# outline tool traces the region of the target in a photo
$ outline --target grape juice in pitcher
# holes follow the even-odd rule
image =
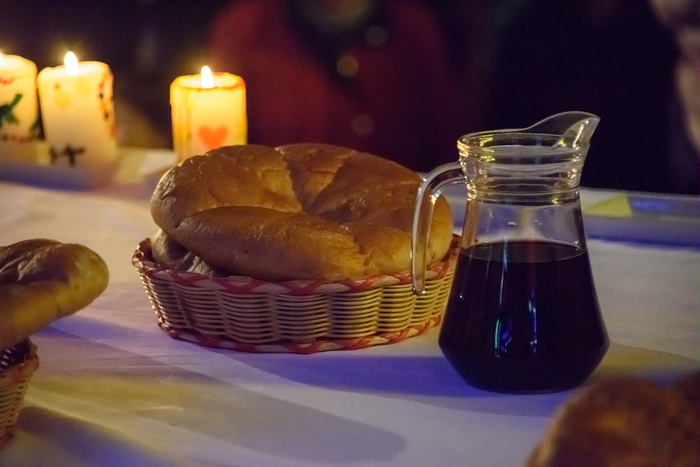
[[[580,178],[591,137],[599,121],[595,115],[583,112],[566,112],[552,116],[526,129],[486,131],[462,136],[458,141],[460,161],[436,168],[427,175],[418,192],[414,222],[412,267],[414,291],[419,294],[424,290],[426,246],[433,206],[443,186],[456,183],[466,183],[467,195],[459,258],[439,337],[439,345],[445,357],[466,382],[476,387],[499,392],[544,392],[568,389],[582,383],[600,363],[610,343],[599,308],[584,234],[579,195]]]
[[[570,245],[555,242],[526,240],[522,241],[477,244],[461,252],[454,281],[439,339],[440,348],[450,363],[469,384],[479,388],[509,392],[537,392],[567,389],[578,385],[590,375],[602,358],[608,346],[607,334],[601,320],[587,253]]]

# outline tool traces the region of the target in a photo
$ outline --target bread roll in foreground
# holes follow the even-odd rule
[[[410,270],[411,232],[417,191],[422,181],[418,174],[391,161],[369,154],[330,145],[305,143],[272,148],[255,145],[228,146],[187,159],[167,172],[156,187],[151,202],[152,217],[162,231],[152,241],[154,257],[161,266],[180,270],[184,267],[211,269],[266,280],[322,279],[327,280],[357,279],[379,274],[389,274]],[[442,260],[449,250],[453,228],[452,211],[442,196],[436,203],[428,246],[428,263]]]
[[[99,255],[83,245],[75,244],[65,244],[46,239],[32,239],[5,246],[0,246],[0,350],[7,349],[27,338],[45,326],[60,318],[74,313],[87,306],[106,289],[109,277],[107,266]]]
[[[601,381],[583,389],[560,409],[544,437],[527,462],[526,467],[689,467],[700,466],[700,379],[700,372],[682,380],[671,389],[667,389],[645,380],[636,378],[613,378]]]

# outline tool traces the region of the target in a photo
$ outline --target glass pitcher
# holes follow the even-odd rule
[[[465,135],[457,141],[461,160],[437,168],[428,175],[418,192],[414,222],[412,267],[414,291],[419,295],[424,289],[425,251],[434,203],[443,188],[454,183],[467,183],[467,201],[458,262],[439,338],[439,345],[446,358],[467,383],[478,388],[502,392],[544,392],[568,389],[581,383],[594,371],[608,349],[609,342],[598,304],[584,234],[579,197],[579,182],[591,137],[599,121],[597,116],[581,112],[567,112],[552,116],[526,129],[489,131]]]

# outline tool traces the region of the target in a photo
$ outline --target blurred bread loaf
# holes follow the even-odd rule
[[[66,244],[46,239],[30,239],[6,246],[0,246],[0,349],[6,349],[23,340],[50,323],[60,318],[74,313],[87,306],[105,290],[109,276],[107,266],[99,255],[83,245],[75,244]]]
[[[272,148],[254,145],[228,146],[186,160],[166,173],[156,187],[151,202],[151,212],[155,222],[161,230],[152,241],[154,257],[162,266],[182,270],[215,270],[267,280],[320,279],[330,280],[355,279],[378,274],[389,274],[410,269],[411,232],[416,194],[422,180],[418,174],[383,158],[341,147],[307,143]],[[437,201],[428,246],[428,263],[441,260],[449,250],[453,227],[452,213],[447,202],[442,197]]]
[[[526,463],[527,467],[687,467],[700,465],[700,373],[696,373],[682,380],[670,389],[640,378],[622,377],[603,380],[585,388],[563,406],[555,417],[547,432]]]

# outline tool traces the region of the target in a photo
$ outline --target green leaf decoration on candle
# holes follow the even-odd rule
[[[5,104],[0,107],[0,128],[4,127],[3,126],[3,122],[6,122],[8,124],[20,124],[13,112],[14,109],[18,104],[24,95],[20,93],[16,93],[11,103]]]

